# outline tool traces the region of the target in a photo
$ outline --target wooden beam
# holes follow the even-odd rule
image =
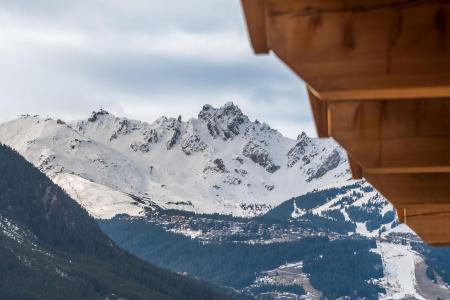
[[[266,31],[266,0],[243,0],[241,1],[247,24],[248,32],[255,54],[265,54],[269,53],[269,49],[267,44]]]
[[[253,47],[257,53],[273,52],[307,83],[311,107],[319,137],[331,136],[347,150],[352,173],[355,178],[364,177],[395,206],[400,220],[411,226],[426,242],[439,245],[450,244],[450,31],[447,23],[450,18],[450,1],[435,0],[423,1],[397,0],[375,0],[369,1],[347,0],[242,0]]]
[[[375,0],[371,1],[311,0],[267,0],[267,43],[272,51],[316,91],[324,100],[399,98],[448,96],[450,85],[450,30],[446,30],[445,22],[439,21],[449,19],[450,3],[439,1],[397,1]]]
[[[444,206],[434,207],[428,206],[424,207],[408,208],[405,209],[405,223],[409,226],[428,244],[441,246],[450,245],[450,203]]]
[[[450,245],[450,174],[429,174],[413,175],[409,174],[389,175],[372,175],[364,174],[367,180],[396,207],[396,210],[399,221],[406,224],[422,238],[426,242],[433,245]]]
[[[405,221],[405,209],[401,207],[397,208],[396,207],[396,211],[397,217],[399,221],[399,222],[404,223]]]
[[[386,174],[415,174],[438,173],[450,173],[450,166],[429,166],[431,167],[424,166],[421,166],[417,167],[396,167],[366,168],[365,171],[366,173],[371,174],[379,174],[377,175]]]
[[[445,99],[421,100],[412,99],[392,101],[379,100],[367,102],[363,101],[348,101],[328,102],[329,117],[328,122],[330,126],[329,134],[339,142],[358,163],[369,173],[377,174],[400,173],[444,173],[450,171],[450,97]]]
[[[364,177],[385,197],[396,207],[412,207],[415,205],[426,205],[430,206],[435,205],[442,204],[446,205],[450,203],[450,173],[420,174],[385,174],[381,175],[364,173]]]
[[[319,100],[310,90],[308,86],[308,92],[310,103],[310,104],[314,119],[317,133],[320,138],[329,137],[328,130],[328,115],[327,102]]]
[[[443,138],[402,138],[386,140],[370,140],[344,139],[336,135],[332,135],[348,152],[351,156],[355,158],[368,172],[381,174],[392,173],[439,173],[450,171],[450,140]]]
[[[393,100],[417,98],[421,98],[428,99],[448,97],[450,94],[450,86],[439,87],[438,85],[433,87],[418,87],[396,88],[368,90],[350,90],[322,91],[321,93],[314,91],[315,95],[317,95],[320,100],[332,101],[345,100],[375,100],[384,99],[393,101]]]
[[[354,160],[349,154],[348,156],[348,160],[352,174],[352,178],[355,179],[362,179],[363,177],[363,170],[359,163]]]

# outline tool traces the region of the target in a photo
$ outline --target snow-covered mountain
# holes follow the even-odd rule
[[[180,118],[161,117],[151,124],[144,122],[117,117],[103,110],[95,112],[86,120],[69,122],[27,115],[0,125],[0,142],[12,146],[44,172],[78,201],[96,218],[109,218],[117,214],[142,215],[146,208],[157,207],[185,210],[203,213],[217,213],[247,216],[262,214],[285,200],[328,185],[345,182],[350,176],[346,156],[341,148],[333,140],[310,138],[303,131],[295,141],[286,137],[265,123],[250,120],[237,106],[230,102],[217,109],[206,104],[195,118],[185,121]]]
[[[234,103],[228,103],[218,109],[206,104],[200,111],[197,118],[184,121],[180,118],[161,117],[151,124],[144,122],[117,117],[103,110],[95,112],[85,120],[66,122],[61,120],[27,115],[0,125],[0,142],[13,147],[66,191],[96,218],[109,219],[119,214],[127,214],[133,217],[144,216],[147,209],[155,208],[185,210],[200,213],[217,213],[238,216],[262,216],[284,220],[309,220],[312,225],[339,233],[335,238],[358,235],[376,239],[376,247],[372,251],[380,254],[385,276],[375,283],[387,289],[382,299],[398,299],[407,298],[426,299],[428,294],[421,290],[429,283],[423,279],[427,266],[421,253],[396,240],[399,232],[414,235],[403,225],[398,226],[393,206],[366,182],[350,180],[350,173],[346,155],[339,145],[329,139],[312,138],[301,132],[295,141],[286,137],[266,124],[250,120]]]

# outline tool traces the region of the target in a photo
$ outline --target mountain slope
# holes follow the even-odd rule
[[[162,117],[150,124],[143,122],[116,117],[103,110],[94,113],[86,120],[67,123],[60,120],[44,119],[37,116],[23,116],[16,120],[0,125],[0,141],[16,149],[30,161],[37,166],[85,207],[96,218],[110,218],[119,213],[125,213],[136,216],[153,207],[187,210],[202,213],[217,213],[250,216],[261,214],[285,200],[328,184],[345,181],[349,176],[346,156],[338,145],[331,140],[310,138],[303,133],[295,140],[284,137],[266,124],[251,120],[234,104],[228,103],[218,109],[205,104],[197,118],[185,122],[180,118],[170,118]]]
[[[447,275],[449,256],[449,250],[426,247],[415,234],[404,225],[399,226],[392,206],[364,181],[354,181],[345,185],[330,186],[286,201],[263,216],[252,218],[240,218],[217,215],[201,215],[180,211],[155,211],[144,217],[117,216],[111,219],[98,221],[104,231],[120,246],[150,262],[181,272],[187,272],[209,281],[234,287],[250,294],[279,291],[279,284],[307,287],[311,285],[316,291],[331,299],[347,296],[351,299],[360,299],[356,295],[372,299],[448,299],[449,292]],[[285,270],[279,266],[287,263],[299,266]],[[354,250],[367,243],[372,245],[359,252]],[[329,256],[325,260],[324,251]]]
[[[377,237],[382,233],[398,225],[393,206],[366,182],[361,180],[346,182],[325,187],[288,200],[271,210],[261,217],[263,219],[280,221],[281,220],[289,220],[304,219],[313,216],[317,216],[340,223],[346,222],[354,225],[355,230],[351,233],[356,233],[366,237]]]
[[[0,257],[0,299],[230,299],[200,282],[151,266],[119,249],[114,243],[101,232],[96,223],[76,202],[71,199],[57,186],[14,151],[0,144]]]

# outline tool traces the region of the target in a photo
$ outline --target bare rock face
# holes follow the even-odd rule
[[[69,177],[74,180],[70,175],[74,175],[127,194],[137,194],[142,198],[146,197],[165,208],[168,203],[178,203],[180,199],[193,202],[189,209],[200,212],[215,212],[250,215],[250,211],[239,208],[240,203],[266,203],[275,204],[282,200],[305,192],[308,187],[314,188],[330,184],[349,177],[346,157],[339,146],[331,140],[311,138],[302,132],[295,140],[283,136],[280,132],[263,122],[251,121],[237,106],[230,102],[220,107],[204,105],[197,117],[183,122],[182,117],[169,118],[163,116],[150,123],[115,116],[103,110],[93,113],[88,119],[70,122],[64,125],[62,121],[26,116],[0,126],[0,140],[22,150],[27,157],[48,174],[52,176],[56,174]],[[215,194],[217,202],[213,204],[210,200]]]
[[[101,109],[98,111],[93,111],[91,115],[88,119],[89,122],[95,122],[97,121],[99,116],[110,115],[108,114],[110,113],[105,110]]]
[[[306,179],[309,182],[314,179],[320,178],[330,171],[338,167],[341,161],[341,155],[337,148],[333,150],[333,151],[319,167],[318,169],[311,173],[310,177]]]
[[[310,159],[305,156],[307,149],[311,144],[311,139],[307,136],[305,132],[303,132],[297,137],[297,141],[294,147],[290,149],[287,155],[288,158],[287,167],[293,167],[301,158],[306,164],[309,160]]]
[[[127,119],[121,119],[118,123],[117,128],[113,133],[110,138],[110,141],[114,140],[121,136],[130,134],[134,131],[140,129],[140,128],[136,122],[131,121]]]
[[[189,121],[187,124],[185,129],[182,135],[181,146],[182,151],[187,155],[191,155],[191,154],[205,151],[209,147],[206,143],[202,141],[198,132],[196,128],[194,128],[193,122]]]
[[[192,135],[182,139],[181,146],[182,150],[186,155],[190,155],[197,152],[201,152],[207,149],[208,145],[202,141],[198,135]]]
[[[242,180],[236,177],[232,176],[227,176],[223,181],[224,183],[232,185],[240,185],[242,182]]]
[[[266,189],[266,190],[270,191],[274,190],[275,186],[273,184],[269,184],[265,183],[264,186]]]
[[[234,158],[234,159],[240,163],[242,165],[244,162],[243,158],[242,158],[238,156]]]
[[[244,169],[234,169],[235,173],[236,173],[242,176],[243,177],[245,177],[248,173],[249,172]]]
[[[139,151],[143,153],[146,153],[150,151],[152,145],[157,143],[159,140],[159,136],[157,130],[153,129],[149,129],[151,130],[145,130],[143,134],[144,138],[143,141],[136,141],[131,144],[130,147],[134,152]]]
[[[181,124],[181,117],[178,117],[178,119],[168,119],[166,123],[166,131],[168,132],[169,138],[166,143],[166,147],[168,151],[169,150],[172,149],[177,142],[181,134],[181,128],[180,130]]]
[[[272,173],[276,172],[281,167],[274,163],[270,157],[270,156],[269,152],[259,145],[253,142],[254,141],[250,141],[244,146],[242,154],[265,169],[267,172]]]
[[[214,161],[210,161],[205,167],[203,171],[203,173],[225,173],[229,173],[229,171],[226,167],[222,159],[215,159]]]
[[[229,140],[236,136],[240,134],[241,129],[241,125],[249,121],[248,117],[242,113],[242,111],[235,105],[231,101],[223,106],[217,109],[209,105],[205,105],[200,113],[199,112],[198,118],[203,121],[206,125],[208,129],[209,133],[213,138],[220,137],[224,140]]]

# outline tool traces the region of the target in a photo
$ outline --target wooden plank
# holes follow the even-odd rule
[[[241,2],[245,16],[247,24],[248,32],[255,54],[265,54],[269,53],[269,49],[267,44],[266,31],[266,0],[242,0]]]
[[[319,100],[313,93],[312,94],[310,90],[308,87],[308,92],[310,103],[310,104],[314,119],[317,133],[320,138],[329,137],[328,130],[328,126],[327,103],[324,101]]]
[[[377,0],[369,1],[313,0],[267,0],[267,39],[271,49],[324,99],[357,99],[400,98],[409,97],[418,91],[420,97],[430,97],[447,96],[450,85],[450,30],[446,30],[438,20],[446,19],[446,12],[450,10],[450,3],[433,1],[401,1],[395,5],[392,1]]]
[[[424,205],[431,206],[441,204],[446,205],[450,203],[450,173],[418,174],[385,174],[381,175],[375,174],[369,174],[364,172],[364,177],[385,197],[396,207],[410,207],[416,205]]]
[[[396,88],[368,90],[337,90],[323,91],[319,94],[316,90],[315,93],[319,96],[321,100],[331,101],[346,100],[374,100],[385,99],[391,101],[402,99],[421,98],[431,98],[429,99],[447,97],[450,95],[450,87],[445,86],[441,87],[437,86],[432,87],[418,87]]]
[[[367,102],[363,101],[350,101],[328,102],[328,106],[332,110],[334,119],[338,123],[334,127],[335,133],[345,133],[346,130],[350,136],[352,130],[362,130],[359,134],[360,138],[370,137],[387,138],[425,136],[426,137],[450,137],[450,97],[446,98],[434,99],[405,99],[392,102],[387,100],[379,100]]]
[[[369,10],[377,10],[381,9],[401,7],[402,4],[414,2],[409,0],[373,0],[369,1],[353,0],[296,0],[291,1],[287,0],[282,1],[276,0],[269,0],[268,2],[271,7],[271,13],[274,15],[284,15],[293,16],[310,15],[316,12],[328,12],[332,13],[336,12],[352,10],[364,11]]]
[[[359,164],[359,163],[354,160],[349,154],[348,156],[348,160],[352,174],[352,178],[355,179],[362,179],[363,177],[363,170]]]
[[[438,207],[429,207],[407,208],[405,210],[405,223],[413,229],[423,240],[429,244],[441,246],[450,245],[450,203],[449,205]]]
[[[399,219],[409,225],[428,243],[440,245],[450,243],[450,31],[447,26],[450,10],[450,1],[370,0],[242,0],[254,49],[258,53],[266,53],[271,50],[308,84],[310,101],[319,136],[333,136],[348,152],[350,165],[354,177],[358,178],[362,175],[396,207]]]
[[[450,167],[450,141],[446,138],[402,138],[386,140],[372,140],[344,139],[336,135],[332,135],[347,151],[353,157],[359,161],[361,165],[371,173],[413,173],[448,172]]]
[[[421,100],[412,99],[406,100],[399,100],[394,102],[381,100],[367,102],[363,101],[350,101],[328,102],[330,133],[368,173],[425,173],[448,172],[450,167],[450,97],[445,99]]]
[[[396,207],[397,214],[399,221],[409,226],[426,242],[433,245],[450,245],[450,174],[429,174],[413,175],[409,174],[391,175],[370,175],[364,174],[367,180]]]
[[[418,167],[388,167],[370,168],[366,168],[365,171],[366,173],[371,174],[381,175],[384,174],[414,174],[437,173],[450,173],[450,166],[438,167],[440,166],[431,166],[429,167],[425,166],[422,166]]]
[[[405,221],[405,209],[401,207],[397,208],[396,207],[396,211],[397,217],[400,223],[404,223]]]
[[[450,210],[450,202],[448,203],[435,203],[415,204],[408,204],[404,205],[403,209],[410,211],[410,213],[413,211],[419,211],[424,212],[428,211],[428,210],[432,212],[437,211],[445,211]]]

